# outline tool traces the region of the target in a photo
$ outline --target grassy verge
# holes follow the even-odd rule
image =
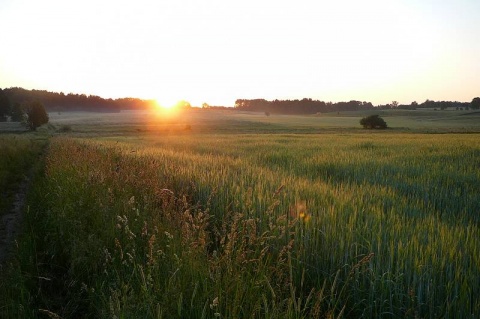
[[[27,136],[9,135],[0,135],[0,205],[0,212],[4,212],[9,209],[13,199],[14,194],[21,180],[28,174],[28,170],[36,159],[44,144],[43,142]]]
[[[10,213],[15,194],[18,190],[19,184],[25,177],[34,178],[34,174],[43,168],[43,163],[40,155],[45,147],[47,140],[34,135],[2,135],[0,138],[0,147],[1,151],[0,164],[0,192],[2,195],[0,198],[0,211],[4,214]],[[3,262],[0,283],[0,300],[2,300],[0,307],[0,317],[23,317],[28,318],[32,317],[28,310],[31,298],[30,296],[31,290],[24,282],[29,279],[20,270],[18,261],[15,256]],[[32,266],[32,259],[28,262]]]

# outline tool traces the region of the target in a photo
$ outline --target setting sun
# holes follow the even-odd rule
[[[172,111],[175,107],[176,103],[174,102],[166,102],[160,99],[156,99],[156,104],[159,109],[165,111]]]
[[[182,110],[188,109],[192,106],[191,105],[188,101],[182,100],[173,101],[173,100],[168,101],[167,99],[156,99],[156,105],[158,109],[164,113],[176,113]]]

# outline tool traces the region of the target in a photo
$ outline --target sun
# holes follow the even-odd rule
[[[156,99],[156,104],[159,109],[165,111],[171,111],[175,108],[176,104],[176,102],[170,101],[165,101],[165,99]]]
[[[190,109],[192,107],[190,103],[190,102],[181,99],[179,100],[172,100],[174,99],[169,100],[164,98],[162,99],[155,99],[156,103],[157,110],[159,113],[172,115],[174,114],[181,113],[186,110]]]

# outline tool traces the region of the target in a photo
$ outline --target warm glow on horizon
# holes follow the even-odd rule
[[[160,99],[155,99],[156,103],[155,118],[156,121],[169,120],[175,119],[178,115],[179,114],[179,110],[176,104],[173,100],[169,102],[160,102]]]
[[[166,111],[170,111],[174,109],[177,102],[161,100],[162,99],[156,99],[156,106],[161,110]],[[163,102],[160,102],[161,101]]]
[[[480,24],[476,13],[480,12],[480,0],[446,0],[439,3],[432,0],[394,0],[386,2],[381,0],[329,2],[306,0],[294,2],[284,0],[246,1],[211,0],[202,2],[192,0],[160,1],[139,0],[135,2],[105,0],[100,2],[88,0],[74,4],[67,1],[4,0],[0,4],[0,28],[4,31],[2,41],[8,49],[0,51],[0,88],[16,86],[32,89],[43,89],[56,92],[93,94],[107,98],[134,97],[147,99],[156,98],[162,107],[169,108],[182,99],[197,107],[203,104],[230,106],[239,98],[292,99],[309,98],[335,102],[352,100],[369,101],[376,105],[396,100],[401,103],[422,102],[427,99],[468,101],[479,95],[480,71]]]

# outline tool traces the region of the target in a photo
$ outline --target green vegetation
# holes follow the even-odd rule
[[[387,124],[383,118],[382,118],[378,115],[372,115],[365,117],[360,120],[360,124],[365,128],[370,129],[385,129],[387,128]]]
[[[37,101],[34,101],[29,103],[25,106],[26,110],[26,115],[27,117],[26,122],[27,126],[30,130],[34,131],[39,127],[44,124],[48,123],[49,119],[49,117],[46,111],[44,106],[41,102]]]
[[[14,122],[23,122],[26,120],[26,116],[23,109],[22,105],[18,102],[15,102],[13,105],[11,112],[11,121]]]
[[[0,195],[0,212],[4,212],[9,206],[11,204],[13,195],[19,183],[27,173],[28,169],[32,166],[43,146],[44,141],[36,139],[34,139],[30,136],[0,135]]]
[[[476,97],[472,99],[471,103],[471,107],[472,109],[476,109],[476,110],[480,109],[480,97]]]
[[[41,316],[120,318],[326,318],[351,317],[470,318],[480,312],[480,257],[478,244],[480,199],[479,186],[480,142],[478,134],[425,134],[390,131],[365,134],[358,126],[359,116],[292,117],[258,114],[215,114],[216,118],[208,113],[189,113],[176,120],[143,122],[129,114],[129,123],[79,124],[61,114],[56,117],[56,124],[72,126],[71,138],[54,137],[51,141],[43,175],[38,177],[30,195],[24,233],[19,243],[18,253],[7,273],[9,280],[0,284],[0,297],[6,302],[0,309],[0,317],[30,317]],[[326,134],[302,134],[309,130]],[[467,119],[455,128],[465,128]],[[442,124],[451,129],[449,119]]]

